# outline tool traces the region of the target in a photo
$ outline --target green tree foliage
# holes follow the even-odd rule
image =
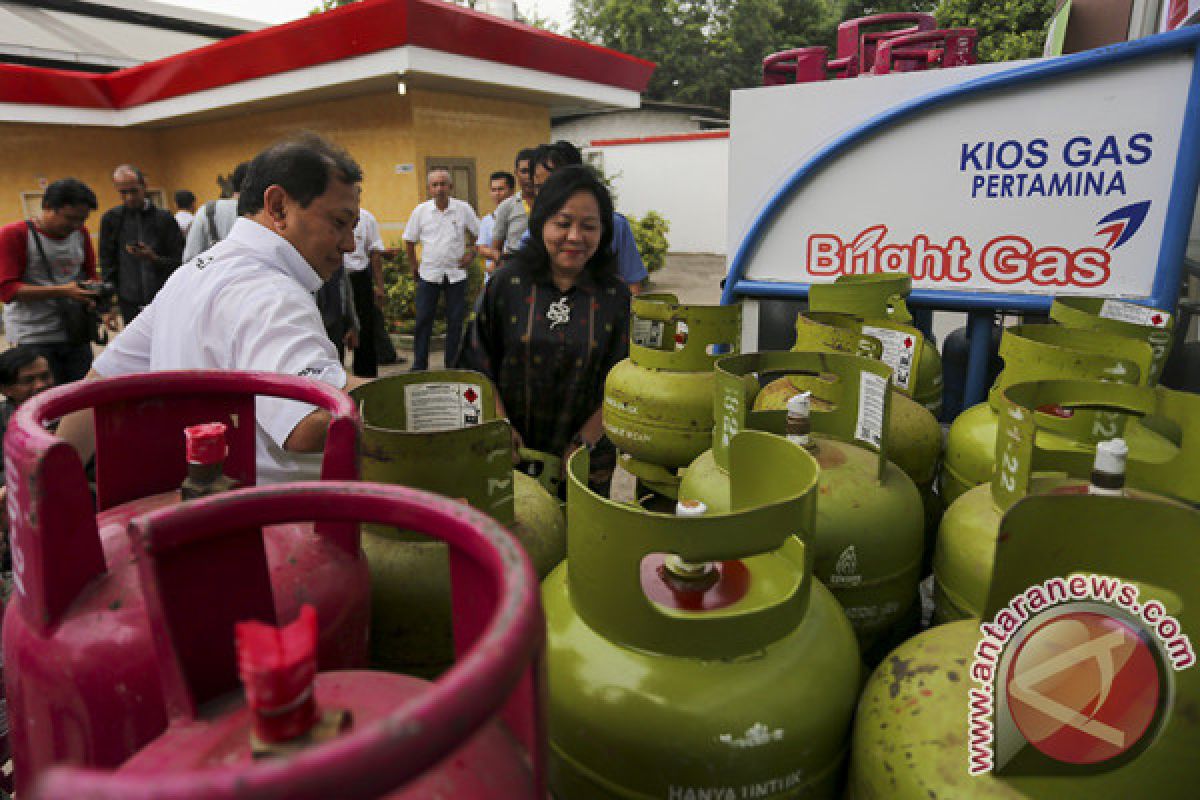
[[[310,15],[317,14],[347,5],[358,0],[320,0],[319,5],[310,11]]]
[[[1039,54],[1055,0],[939,0],[879,0],[628,0],[573,0],[574,21],[570,35],[657,62],[658,67],[645,94],[647,99],[727,107],[729,90],[758,85],[761,78],[761,60],[774,51],[824,44],[834,54],[837,25],[844,20],[887,12],[935,12],[941,27],[977,27],[980,31],[980,58],[989,61],[1030,57]]]
[[[1048,23],[1056,7],[1055,0],[943,0],[937,11],[938,23],[944,27],[975,27],[979,32],[978,56],[981,61],[993,62],[1035,57],[1042,54]]]
[[[650,210],[641,218],[627,215],[639,252],[648,271],[652,273],[663,267],[669,247],[667,236],[670,229],[670,223],[656,211]]]
[[[716,3],[711,0],[574,0],[572,35],[656,62],[659,66],[652,78],[646,94],[650,99],[700,103],[709,102],[712,83],[709,73],[715,65],[708,48],[708,37]]]

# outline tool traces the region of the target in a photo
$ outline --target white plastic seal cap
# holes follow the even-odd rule
[[[701,501],[697,500],[685,499],[677,502],[675,513],[677,517],[695,517],[704,516],[707,512],[707,506]]]
[[[1118,438],[1098,443],[1095,455],[1094,470],[1098,472],[1114,475],[1125,475],[1126,466],[1129,449],[1125,440]]]
[[[810,416],[811,408],[811,399],[812,395],[810,391],[805,391],[792,396],[787,402],[787,415],[795,417],[806,417]]]

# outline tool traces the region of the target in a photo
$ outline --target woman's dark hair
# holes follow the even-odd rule
[[[46,189],[43,195],[41,204],[42,208],[53,211],[69,206],[83,205],[95,210],[98,206],[95,194],[86,184],[76,178],[64,178],[51,183]]]
[[[194,193],[189,190],[177,190],[174,195],[175,202],[176,206],[182,209],[190,209],[195,203],[196,199]]]
[[[616,276],[616,259],[612,250],[613,234],[613,204],[607,188],[590,167],[578,165],[557,169],[541,188],[529,216],[528,228],[530,237],[515,255],[516,261],[525,265],[539,277],[550,273],[550,258],[543,239],[544,226],[567,202],[577,192],[584,191],[593,195],[597,202],[601,224],[601,235],[596,252],[584,267],[596,279]]]
[[[30,345],[19,345],[10,348],[0,353],[0,386],[13,386],[17,381],[20,370],[31,364],[42,355]]]
[[[534,157],[531,162],[531,169],[541,166],[548,171],[552,172],[564,166],[581,165],[583,161],[581,152],[574,144],[565,140],[559,140],[553,143],[540,145],[536,150]]]
[[[249,164],[241,189],[238,205],[238,216],[257,213],[263,209],[265,192],[271,185],[279,185],[305,209],[315,198],[325,194],[331,176],[345,183],[359,183],[362,179],[362,169],[345,151],[317,135],[309,133],[274,145],[257,155]]]

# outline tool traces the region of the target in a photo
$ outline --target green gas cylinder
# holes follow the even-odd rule
[[[784,434],[787,414],[783,411],[752,411],[762,376],[779,373],[808,375],[816,380],[813,396],[823,402],[812,407],[810,448],[820,467],[815,544],[815,575],[831,589],[850,619],[863,650],[870,659],[877,644],[887,641],[915,611],[924,544],[921,498],[910,478],[888,459],[891,430],[887,423],[893,398],[887,389],[891,370],[880,361],[837,353],[762,352],[720,359],[716,367],[717,385],[713,449],[699,456],[685,471],[679,497],[699,500],[718,512],[730,509],[733,469],[727,448],[734,433],[749,428]]]
[[[993,471],[999,401],[997,393],[1013,383],[1041,380],[1071,379],[1094,380],[1147,385],[1154,351],[1146,342],[1097,330],[1072,329],[1061,325],[1027,324],[1005,329],[999,352],[1005,364],[987,400],[963,412],[950,428],[940,481],[940,497],[947,506],[969,489],[990,480]],[[1075,426],[1091,443],[1119,436],[1125,438],[1133,454],[1152,460],[1165,460],[1173,454],[1174,446],[1169,440],[1131,419],[1126,426],[1124,417],[1096,412],[1079,411],[1093,426]]]
[[[841,275],[831,284],[812,284],[809,291],[809,312],[830,312],[850,314],[864,320],[864,332],[880,339],[883,344],[882,359],[893,368],[893,378],[898,386],[937,417],[942,410],[942,368],[941,357],[933,343],[925,337],[921,337],[919,360],[904,343],[912,327],[912,316],[906,301],[912,290],[912,277],[904,273],[877,273],[866,275]],[[906,369],[905,362],[912,359],[912,371]]]
[[[1062,800],[1195,797],[1200,773],[1195,753],[1200,752],[1200,674],[1191,642],[1200,634],[1200,586],[1195,579],[1195,565],[1200,557],[1200,513],[1183,505],[1129,496],[1092,496],[1077,494],[1026,496],[1003,517],[982,631],[979,620],[964,620],[936,627],[906,642],[883,661],[868,682],[857,711],[847,797],[857,800],[1004,799]],[[1113,586],[1116,579],[1124,583],[1111,598],[1076,599],[1075,587]]]
[[[611,502],[587,489],[587,452],[575,453],[568,467],[568,557],[542,584],[548,630],[547,659],[551,787],[556,797],[583,800],[618,798],[835,798],[851,719],[861,682],[857,644],[842,609],[812,573],[817,466],[812,456],[781,437],[750,431],[732,438],[726,449],[735,474],[730,509],[697,517],[678,517]],[[681,561],[696,569],[677,571],[671,564]]]
[[[611,369],[605,383],[603,414],[605,433],[618,449],[622,466],[652,490],[674,499],[678,484],[677,468],[685,466],[711,445],[713,376],[712,367],[718,352],[737,352],[740,339],[740,305],[721,306],[681,305],[672,294],[648,294],[633,298],[631,309],[630,355]]]
[[[1165,461],[1147,461],[1144,454],[1130,453],[1123,480],[1126,494],[1148,493],[1193,503],[1200,502],[1200,396],[1153,387],[1079,381],[1043,381],[1011,385],[998,393],[1001,410],[995,457],[1002,466],[989,481],[962,494],[946,512],[939,533],[934,560],[935,588],[935,622],[981,616],[987,595],[1001,516],[1012,504],[1025,495],[1089,491],[1089,475],[1095,475],[1097,450],[1120,440],[1096,443],[1087,440],[1091,421],[1072,412],[1077,408],[1105,409],[1112,413],[1143,417],[1143,424],[1157,429],[1180,443]]]
[[[1152,349],[1152,357],[1145,383],[1152,386],[1157,385],[1171,347],[1175,324],[1175,317],[1169,312],[1120,300],[1082,297],[1055,298],[1050,311],[1050,318],[1067,328],[1098,331],[1145,341]]]
[[[911,478],[921,494],[925,512],[926,551],[930,555],[943,508],[934,488],[942,451],[943,434],[941,426],[933,413],[910,397],[913,381],[899,381],[894,370],[889,392],[892,396],[891,412],[887,420],[889,431],[889,458]],[[841,352],[882,360],[884,349],[881,338],[868,332],[880,330],[850,315],[824,312],[812,312],[797,316],[795,345],[792,350],[798,352]],[[756,399],[755,410],[783,409],[789,397],[800,391],[814,391],[816,378],[794,375],[784,377],[765,385]],[[924,337],[915,327],[893,324],[893,330],[904,334],[904,340],[890,345],[894,352],[897,346],[907,357],[895,362],[911,375],[919,371],[925,355]],[[824,401],[814,398],[818,406]]]
[[[541,578],[550,572],[565,556],[565,526],[559,503],[535,479],[513,469],[511,430],[506,420],[496,418],[494,387],[483,374],[464,370],[443,370],[393,376],[365,384],[352,392],[363,418],[362,479],[420,488],[463,500],[508,527],[522,544]],[[371,574],[372,608],[370,639],[372,661],[381,668],[433,678],[453,662],[448,563],[445,546],[414,533],[376,525],[364,526],[362,542]]]

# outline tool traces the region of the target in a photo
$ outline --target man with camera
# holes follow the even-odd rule
[[[66,178],[50,184],[43,195],[41,209],[32,219],[0,227],[0,300],[6,304],[3,313],[6,336],[11,344],[28,345],[47,360],[57,384],[78,380],[86,376],[92,361],[91,343],[97,334],[96,304],[99,297],[95,254],[84,222],[98,204],[92,190],[76,178]],[[110,310],[104,321],[111,326],[115,324]]]
[[[122,317],[127,325],[149,304],[170,275],[181,264],[185,241],[178,225],[170,212],[155,206],[147,196],[144,174],[136,167],[128,164],[117,167],[113,174],[114,187],[121,198],[121,204],[106,212],[101,220],[99,261],[105,280],[115,285]]]

